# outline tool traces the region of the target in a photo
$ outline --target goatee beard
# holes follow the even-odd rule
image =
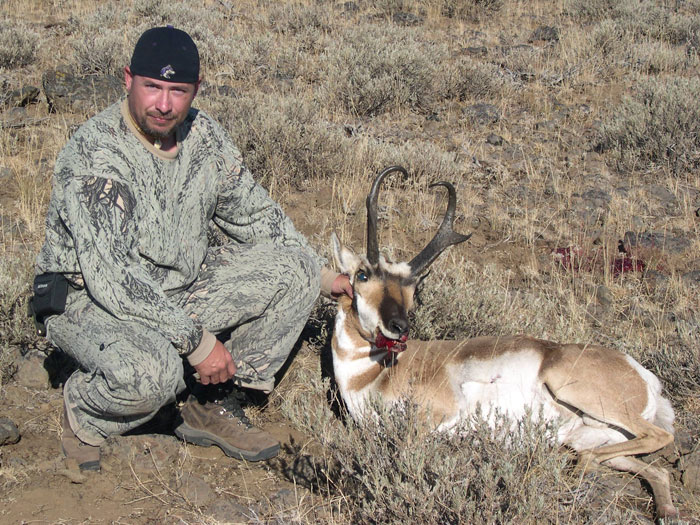
[[[153,139],[162,140],[169,138],[174,132],[174,126],[167,131],[159,130],[155,130],[147,125],[146,119],[143,119],[143,121],[138,121],[137,123],[142,132]]]

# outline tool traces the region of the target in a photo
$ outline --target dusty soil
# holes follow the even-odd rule
[[[63,459],[60,447],[62,387],[29,388],[13,382],[4,389],[0,402],[3,408],[2,416],[14,421],[22,433],[18,443],[0,447],[0,462],[6,467],[0,481],[4,488],[4,505],[0,512],[0,522],[5,523],[216,523],[257,523],[272,517],[294,516],[300,504],[313,508],[309,503],[314,497],[308,490],[291,481],[288,472],[299,457],[299,450],[309,444],[309,438],[292,429],[279,412],[262,410],[258,405],[249,408],[255,421],[274,435],[283,444],[280,456],[270,461],[253,464],[228,458],[216,447],[206,448],[182,444],[172,433],[176,412],[175,406],[166,407],[151,425],[131,435],[112,438],[102,446],[101,472],[80,472],[75,464]],[[314,522],[328,521],[320,516]]]

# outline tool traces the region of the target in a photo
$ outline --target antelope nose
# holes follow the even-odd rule
[[[408,322],[405,318],[393,318],[389,323],[389,328],[392,332],[400,334],[399,336],[404,334],[408,332],[409,327]]]

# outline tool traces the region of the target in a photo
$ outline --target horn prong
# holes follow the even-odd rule
[[[454,187],[451,183],[444,181],[440,181],[430,185],[431,188],[437,186],[442,186],[446,188],[448,192],[448,206],[442,222],[437,232],[433,238],[423,250],[409,262],[412,276],[417,276],[424,272],[445,249],[452,245],[455,245],[465,241],[470,238],[472,234],[464,235],[454,231],[453,224],[455,219],[456,201],[456,191]]]

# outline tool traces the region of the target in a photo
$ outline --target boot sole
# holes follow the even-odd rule
[[[194,444],[199,446],[208,447],[213,445],[218,447],[229,457],[254,462],[274,458],[279,452],[281,445],[277,444],[262,450],[255,454],[251,452],[233,446],[214,434],[204,431],[195,429],[183,422],[174,431],[177,437],[186,442]]]

